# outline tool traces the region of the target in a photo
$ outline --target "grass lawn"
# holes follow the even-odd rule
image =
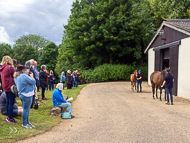
[[[20,125],[22,125],[22,120],[21,116],[19,116],[15,117],[15,120],[19,123],[17,124],[8,123],[6,120],[6,116],[0,114],[0,142],[12,142],[17,140],[26,138],[37,134],[42,133],[49,130],[50,128],[59,123],[62,119],[58,117],[54,117],[50,116],[50,112],[53,106],[52,97],[52,95],[53,91],[46,91],[45,93],[45,97],[49,99],[48,100],[44,100],[42,101],[46,104],[45,105],[39,102],[40,105],[38,109],[37,110],[33,109],[30,110],[29,119],[30,122],[34,125],[35,125],[35,128],[29,129],[24,128]],[[75,100],[81,89],[87,85],[88,84],[83,84],[85,85],[79,85],[78,88],[74,88],[70,90],[66,90],[65,91],[66,87],[62,92],[63,95],[67,95]],[[15,105],[19,106],[22,106],[22,104],[19,98],[17,96],[16,101],[20,103]],[[38,92],[38,95],[41,95],[41,92]],[[15,134],[16,129],[18,130]],[[11,129],[13,130],[11,133]]]

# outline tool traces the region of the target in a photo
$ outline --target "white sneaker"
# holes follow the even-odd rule
[[[21,126],[28,129],[32,129],[33,128],[26,125],[25,126],[23,125]]]
[[[30,123],[28,124],[26,125],[30,127],[36,127]]]

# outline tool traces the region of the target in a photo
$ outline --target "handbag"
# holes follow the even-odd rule
[[[9,65],[10,78],[11,80],[11,87],[10,88],[12,93],[17,94],[18,94],[18,92],[17,88],[15,84],[12,84],[12,80],[10,67]]]
[[[61,118],[64,119],[71,119],[71,113],[69,112],[64,112],[62,113],[61,114]]]

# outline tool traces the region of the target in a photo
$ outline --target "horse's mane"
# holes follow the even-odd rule
[[[165,70],[164,69],[161,73],[161,75],[165,74]]]

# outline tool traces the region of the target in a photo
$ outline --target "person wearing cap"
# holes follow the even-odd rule
[[[23,109],[22,118],[23,122],[22,126],[26,128],[30,128],[35,127],[29,121],[29,115],[30,107],[32,103],[32,100],[34,93],[35,86],[34,86],[36,83],[36,79],[35,81],[32,71],[30,74],[29,73],[28,67],[23,64],[25,63],[20,63],[17,65],[17,69],[15,71],[14,76],[14,80],[18,91],[18,95],[20,99],[21,100],[23,105]],[[28,73],[29,75],[29,76],[28,77]]]
[[[139,92],[139,84],[140,86],[140,92],[142,92],[142,85],[141,87],[142,81],[142,71],[140,69],[137,74],[137,92]]]
[[[169,93],[170,95],[171,101],[171,105],[173,105],[173,99],[172,90],[173,86],[174,78],[173,74],[170,73],[170,68],[167,68],[166,71],[167,73],[164,77],[164,81],[162,86],[160,87],[164,87],[165,86],[166,93],[167,97],[167,103],[165,104],[170,105],[169,100]]]

